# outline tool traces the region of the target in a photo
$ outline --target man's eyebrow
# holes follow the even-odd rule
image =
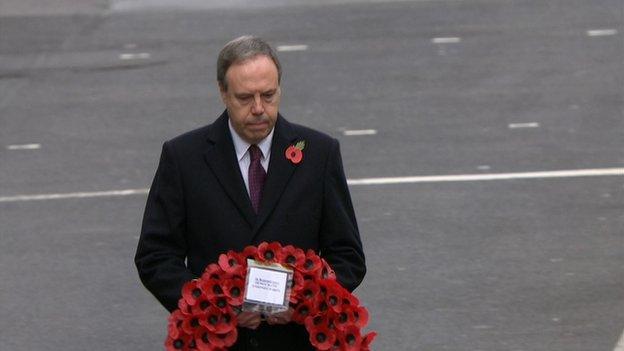
[[[246,93],[234,93],[235,97],[239,98],[243,98],[252,97],[253,95],[254,94]]]

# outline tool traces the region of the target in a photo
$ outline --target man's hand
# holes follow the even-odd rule
[[[237,321],[239,326],[255,330],[261,324],[262,320],[261,314],[257,312],[241,312],[237,317]]]
[[[275,325],[286,324],[290,322],[292,317],[293,311],[295,311],[291,308],[290,307],[287,311],[281,312],[268,316],[266,320],[269,325]]]

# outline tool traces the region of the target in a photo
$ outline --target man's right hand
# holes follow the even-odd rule
[[[239,313],[237,318],[238,326],[247,328],[255,330],[261,324],[262,320],[261,314],[257,312],[244,312]]]

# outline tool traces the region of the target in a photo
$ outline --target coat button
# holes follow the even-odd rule
[[[257,348],[259,345],[259,343],[257,339],[253,337],[251,337],[247,340],[249,340],[249,343],[252,347]]]

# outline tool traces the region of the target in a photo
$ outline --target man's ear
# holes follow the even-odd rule
[[[226,93],[227,93],[225,88],[221,82],[218,82],[218,86],[220,94],[221,99],[224,104],[226,104]]]

